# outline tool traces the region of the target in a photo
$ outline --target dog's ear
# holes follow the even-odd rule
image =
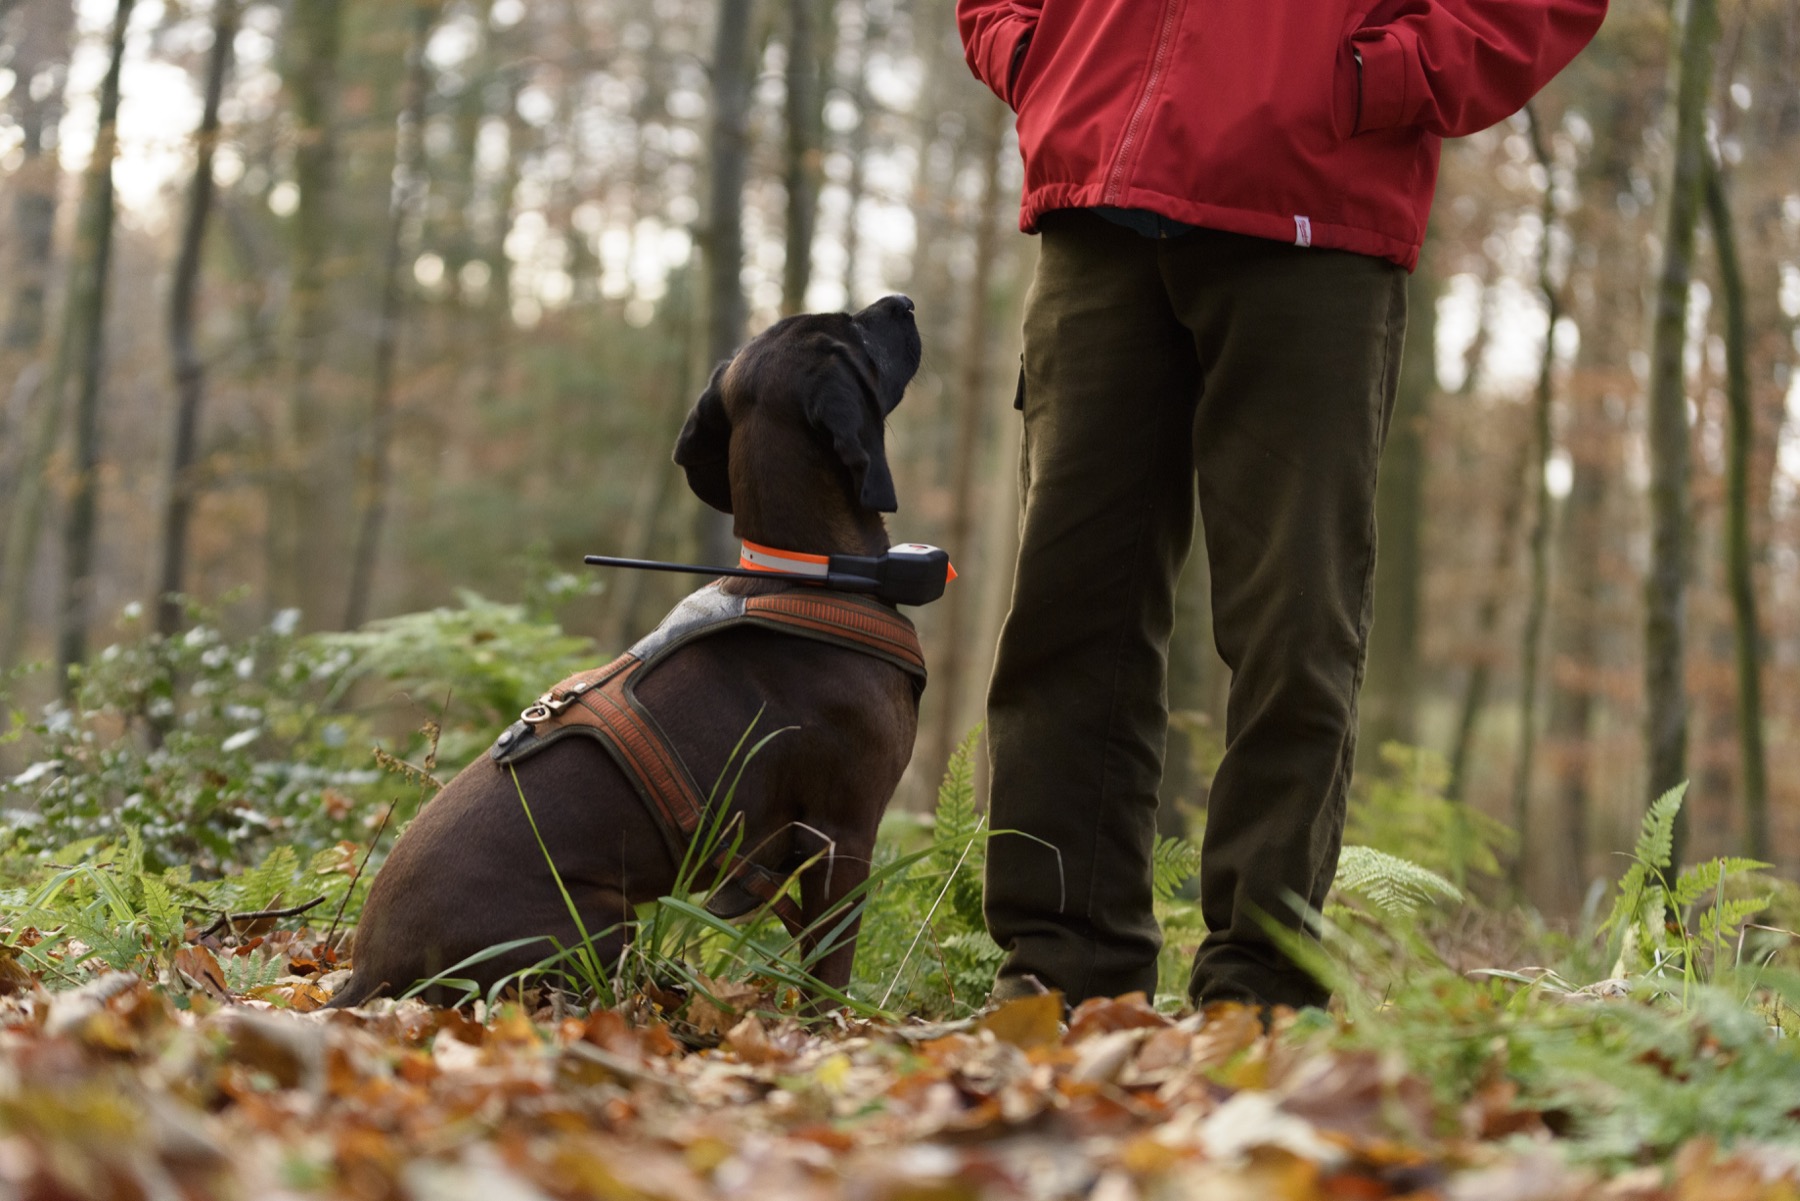
[[[725,410],[721,388],[723,378],[729,363],[722,363],[715,370],[710,381],[687,418],[676,444],[673,461],[684,469],[690,489],[706,504],[728,515],[732,512],[729,473],[729,457],[731,425]]]
[[[853,350],[831,338],[825,367],[814,375],[804,401],[808,422],[830,436],[835,453],[851,474],[862,506],[877,511],[896,512],[897,499],[885,452],[882,410],[873,389],[873,382],[866,367],[855,359]]]

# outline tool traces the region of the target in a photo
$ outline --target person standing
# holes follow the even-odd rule
[[[970,69],[1015,111],[1025,175],[1020,228],[1043,236],[1024,321],[1021,547],[988,699],[993,830],[986,880],[985,918],[1005,954],[995,1000],[1053,987],[1069,1001],[1155,988],[1160,935],[1152,912],[1151,851],[1167,724],[1166,675],[1176,582],[1200,518],[1211,575],[1215,641],[1231,675],[1224,755],[1210,792],[1199,888],[1208,933],[1193,962],[1190,1000],[1323,1005],[1327,992],[1283,953],[1265,921],[1301,932],[1328,892],[1338,861],[1371,609],[1377,465],[1393,405],[1405,320],[1405,275],[1417,265],[1444,138],[1474,133],[1516,112],[1594,36],[1606,0],[957,0],[957,21]]]

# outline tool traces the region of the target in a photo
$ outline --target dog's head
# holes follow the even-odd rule
[[[787,470],[805,470],[807,459],[830,463],[854,507],[893,513],[898,506],[885,452],[884,419],[899,403],[920,362],[921,345],[910,299],[894,294],[855,314],[804,314],[784,319],[759,335],[716,371],[692,410],[677,441],[674,458],[698,497],[712,507],[728,514],[754,480]]]

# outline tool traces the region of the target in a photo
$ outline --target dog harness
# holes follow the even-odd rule
[[[803,586],[772,594],[746,597],[726,594],[717,581],[689,595],[653,630],[610,664],[571,675],[544,693],[497,739],[489,754],[501,767],[517,763],[565,737],[580,735],[598,739],[634,785],[677,861],[682,860],[707,815],[707,797],[664,732],[636,695],[637,685],[678,648],[732,628],[763,628],[864,653],[894,665],[911,675],[915,697],[924,689],[927,670],[913,623],[888,606],[866,597]],[[716,916],[733,919],[767,903],[795,937],[803,927],[799,909],[782,891],[787,877],[723,846],[707,865],[719,871],[721,880],[705,907]]]

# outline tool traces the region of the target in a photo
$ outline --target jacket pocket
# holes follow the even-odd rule
[[[1407,49],[1401,40],[1391,31],[1379,27],[1357,30],[1349,40],[1357,83],[1357,104],[1353,135],[1395,128],[1412,122],[1409,117],[1416,106],[1414,98],[1408,95]]]

